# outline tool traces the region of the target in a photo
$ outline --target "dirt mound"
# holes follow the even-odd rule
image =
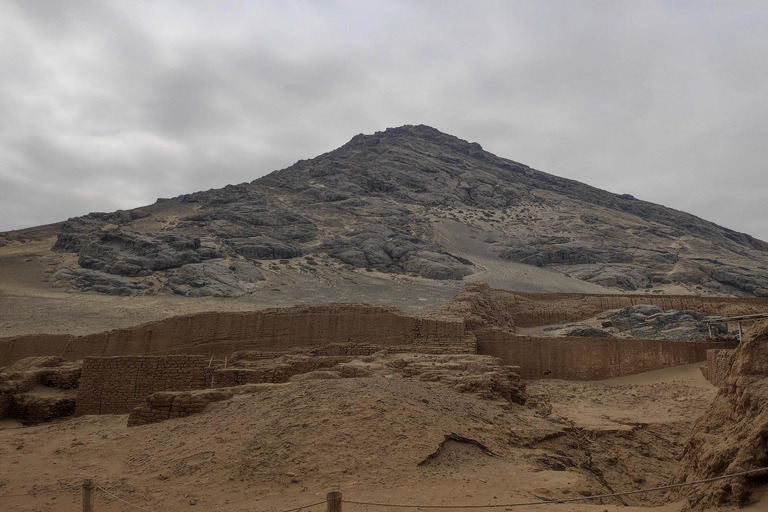
[[[720,476],[768,466],[768,320],[757,324],[748,332],[739,348],[735,350],[733,367],[723,386],[709,409],[696,423],[687,444],[679,468],[674,477],[675,483]],[[692,508],[703,508],[725,504],[743,505],[748,503],[750,495],[755,489],[765,484],[765,473],[754,476],[739,477],[685,488],[678,492],[687,499]]]
[[[219,389],[157,392],[149,396],[144,404],[133,409],[128,421],[128,425],[139,425],[202,412],[209,402],[231,399],[234,395],[261,392],[265,385],[313,380],[376,377],[392,379],[408,379],[440,384],[458,393],[471,393],[483,399],[525,404],[525,386],[518,375],[496,358],[476,355],[438,355],[403,353],[390,354],[383,351],[363,357],[289,355],[252,352],[239,352],[230,360],[233,367],[214,371],[211,383],[215,382]]]

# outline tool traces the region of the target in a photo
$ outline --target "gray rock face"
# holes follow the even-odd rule
[[[92,291],[112,295],[117,295],[124,296],[137,294],[150,288],[146,285],[141,283],[135,283],[120,277],[99,271],[82,268],[77,268],[73,269],[64,269],[59,272],[55,276],[58,280],[71,283],[72,285],[82,291]]]
[[[328,240],[322,248],[331,256],[356,268],[371,268],[384,272],[396,273],[409,272],[433,279],[459,280],[472,273],[465,263],[445,252],[437,245],[410,235],[380,226],[371,226],[364,230],[349,233],[347,237]]]
[[[436,280],[460,280],[473,272],[473,255],[488,257],[487,251],[457,250],[445,245],[452,233],[439,233],[445,219],[478,232],[478,240],[492,240],[491,257],[545,267],[595,284],[628,290],[651,289],[665,282],[716,293],[768,296],[768,244],[682,212],[544,173],[484,151],[479,144],[465,141],[426,126],[404,126],[369,135],[358,135],[340,148],[247,183],[165,199],[139,209],[109,213],[94,213],[62,222],[54,250],[78,254],[81,268],[124,277],[135,284],[150,275],[161,280],[173,278],[164,288],[179,293],[242,293],[229,285],[194,286],[209,261],[224,258],[251,260],[288,259],[325,253],[352,269],[371,269],[391,273],[413,273]],[[215,272],[226,279],[241,280],[241,275]]]
[[[683,311],[672,310],[664,311],[655,305],[638,305],[629,307],[610,315],[610,320],[612,327],[623,333],[628,333],[637,338],[654,339],[695,340],[706,338],[708,334],[708,327],[703,323],[705,316],[698,312],[689,310]],[[713,327],[715,334],[726,334],[726,327],[718,325]]]
[[[255,259],[288,259],[300,256],[302,252],[293,245],[276,240],[270,237],[263,236],[257,237],[229,239],[225,242],[234,249],[236,253],[248,258]]]
[[[570,324],[563,327],[551,327],[544,330],[550,332],[555,332],[560,335],[568,337],[580,337],[603,338],[607,338],[612,337],[611,334],[601,329],[587,325],[581,324]]]
[[[200,263],[189,264],[170,272],[166,280],[166,286],[174,293],[190,297],[212,296],[219,297],[229,297],[241,295],[252,289],[251,285],[265,279],[259,270],[253,263],[246,261],[233,261],[229,264],[219,260],[211,260]]]
[[[149,276],[153,271],[177,268],[184,265],[222,256],[218,250],[210,247],[202,247],[200,239],[169,234],[143,234],[116,228],[101,232],[79,235],[61,234],[53,249],[79,253],[78,264],[84,268],[117,275],[138,277]]]

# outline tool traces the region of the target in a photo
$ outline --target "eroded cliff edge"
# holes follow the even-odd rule
[[[673,478],[673,484],[705,479],[752,470],[768,466],[768,319],[755,325],[732,355],[730,372],[714,401],[709,408],[696,422],[686,446],[679,468]],[[768,471],[684,488],[672,494],[671,498],[685,497],[691,509],[704,509],[720,505],[732,505],[743,506],[749,503],[751,493],[761,486],[765,485]]]

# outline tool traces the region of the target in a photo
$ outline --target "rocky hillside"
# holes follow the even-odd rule
[[[354,138],[338,149],[250,182],[161,200],[147,207],[111,213],[91,213],[37,231],[58,236],[52,249],[60,254],[54,280],[74,288],[112,294],[171,293],[192,296],[235,296],[255,291],[265,279],[265,268],[287,265],[309,273],[338,272],[371,272],[453,281],[522,264],[545,268],[602,287],[660,292],[673,285],[676,292],[768,296],[768,244],[688,214],[544,173],[484,151],[479,144],[467,142],[426,126],[405,126]],[[35,229],[0,234],[0,245],[35,236]]]

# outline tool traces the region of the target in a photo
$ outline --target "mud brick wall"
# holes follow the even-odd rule
[[[517,327],[529,327],[582,320],[607,310],[618,309],[641,304],[653,304],[665,310],[694,310],[707,315],[732,316],[768,312],[768,298],[735,298],[638,294],[621,295],[617,294],[567,294],[563,293],[543,294],[491,289],[493,301],[511,314]]]
[[[50,421],[57,418],[71,415],[75,412],[76,404],[76,400],[74,396],[43,396],[25,395],[14,395],[8,415],[13,418],[18,420],[23,423],[32,425]]]
[[[314,306],[300,306],[243,313],[223,312],[197,314],[170,318],[129,328],[82,336],[52,335],[35,335],[0,339],[0,366],[10,364],[18,359],[32,355],[64,354],[64,358],[72,360],[90,356],[110,356],[152,353],[198,354],[220,357],[238,350],[280,351],[298,347],[319,347],[333,343],[372,344],[387,347],[416,344],[421,349],[438,352],[470,352],[474,350],[473,339],[466,336],[464,323],[461,319],[434,320],[404,313],[395,309],[361,304],[327,304]]]
[[[0,421],[8,416],[10,410],[12,397],[11,393],[12,389],[8,388],[0,388]]]
[[[53,368],[43,370],[40,375],[40,381],[43,386],[54,387],[60,389],[70,389],[77,388],[81,374],[81,369],[78,367],[67,367],[63,368]]]
[[[462,320],[418,318],[415,323],[414,336],[410,341],[414,351],[426,353],[445,354],[476,353],[477,348],[475,336],[470,332],[466,331],[466,323]]]
[[[150,395],[143,404],[133,409],[129,416],[127,426],[130,427],[163,421],[173,418],[182,417],[202,412],[209,403],[226,400],[234,396],[233,392],[224,390],[214,389],[189,392],[161,392]]]
[[[707,350],[730,345],[713,342],[696,342],[599,338],[556,338],[515,336],[502,331],[486,330],[476,332],[478,340],[478,354],[497,356],[506,364],[521,367],[517,371],[523,379],[554,378],[572,380],[597,380],[634,374],[679,365],[701,362],[707,359]]]
[[[282,351],[298,347],[321,347],[334,343],[357,344],[370,344],[388,347],[410,346],[416,351],[434,353],[473,353],[476,346],[472,334],[476,328],[461,317],[426,314],[421,316],[404,313],[395,309],[361,304],[325,304],[312,306],[298,306],[249,312],[214,312],[174,317],[129,328],[82,336],[40,334],[0,339],[0,366],[9,365],[23,357],[64,354],[65,359],[74,360],[89,356],[108,356],[157,353],[200,354],[219,358],[239,350]],[[691,309],[707,314],[730,316],[768,311],[768,298],[722,298],[718,297],[631,295],[536,294],[489,289],[488,303],[493,309],[503,311],[519,328],[582,320],[609,309],[617,309],[638,304],[654,304],[665,309]]]
[[[76,414],[121,414],[128,413],[138,404],[143,402],[149,395],[160,391],[201,389],[206,388],[208,383],[205,359],[201,356],[127,356],[105,357],[86,357],[83,362],[82,372],[77,400]]]
[[[218,388],[239,386],[239,385],[263,383],[271,383],[275,382],[275,372],[271,369],[245,369],[229,368],[227,369],[218,369],[213,372],[213,387]]]
[[[707,364],[704,368],[704,374],[708,381],[715,386],[722,387],[730,373],[730,370],[734,362],[735,357],[735,353],[733,349],[712,349],[707,351]]]

